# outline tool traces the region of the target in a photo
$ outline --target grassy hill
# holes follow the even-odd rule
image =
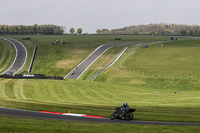
[[[8,107],[35,110],[42,110],[66,112],[70,111],[73,113],[81,113],[108,117],[116,106],[120,106],[125,100],[131,107],[136,108],[134,119],[139,120],[173,121],[190,122],[200,122],[199,85],[200,82],[198,69],[200,63],[198,59],[199,55],[200,44],[199,40],[180,40],[167,43],[163,46],[156,44],[149,45],[148,49],[137,46],[130,47],[116,63],[101,74],[92,82],[87,81],[91,75],[92,75],[113,59],[122,48],[116,47],[109,50],[91,66],[81,78],[83,80],[77,80],[67,79],[62,81],[50,80],[32,80],[18,79],[14,80],[8,79],[0,79],[0,105],[4,107]],[[92,52],[95,48],[104,43],[115,42],[110,36],[34,36],[30,38],[32,44],[38,44],[39,48],[33,70],[34,73],[44,73],[48,75],[58,75],[63,76]],[[144,42],[162,40],[169,40],[169,37],[135,36],[119,36],[126,42]],[[162,130],[167,127],[166,132],[173,132],[177,131],[184,132],[183,130],[179,130],[178,126],[169,127],[167,126],[143,126],[137,125],[134,130],[140,132],[148,132],[148,129],[152,129],[152,132],[156,132],[155,128]],[[68,43],[64,45],[56,45],[50,44],[55,40],[60,37]],[[115,132],[114,128],[122,130],[122,127],[116,127],[111,124],[105,124],[110,128],[110,132]],[[104,123],[99,125],[93,123],[91,124],[97,128],[91,131],[95,131],[104,127]],[[182,127],[187,131],[197,131],[197,127],[192,128]],[[73,122],[72,128],[83,123]],[[15,123],[8,118],[4,118],[8,122]],[[58,63],[61,63],[63,68],[58,67]],[[56,126],[64,124],[59,122]],[[91,123],[85,123],[86,126],[90,125]],[[14,37],[20,39],[20,35]],[[87,132],[89,127],[85,127]],[[123,127],[131,127],[127,125]],[[30,123],[34,120],[29,120]],[[179,93],[174,94],[175,91]],[[68,128],[71,132],[73,130]]]
[[[28,51],[28,58],[31,58],[33,49],[35,44],[39,45],[38,46],[38,49],[35,60],[33,68],[32,73],[43,73],[47,75],[58,76],[64,76],[68,74],[73,68],[83,60],[92,52],[99,46],[103,44],[117,42],[117,43],[121,42],[130,43],[147,42],[151,42],[165,40],[170,40],[170,37],[160,36],[153,36],[155,37],[149,36],[116,36],[122,38],[122,41],[117,41],[113,38],[112,34],[111,36],[107,35],[79,35],[81,36],[73,35],[61,35],[57,36],[31,36],[31,40],[29,41],[23,41],[20,39],[24,36],[13,36],[13,38],[15,38],[23,42],[26,47],[27,47]],[[57,40],[66,42],[66,44],[61,44],[55,45],[51,44]],[[22,69],[28,70],[29,63],[27,63],[27,65]]]
[[[112,81],[113,84],[117,80],[123,79],[124,81],[120,81],[120,85],[123,82],[127,83],[129,81],[131,85],[131,80],[138,77],[145,78],[158,79],[169,80],[167,79],[174,80],[181,80],[190,79],[192,80],[199,79],[200,73],[198,72],[200,63],[198,59],[200,47],[200,40],[189,40],[185,41],[178,41],[167,43],[162,46],[158,45],[151,45],[147,48],[142,48],[138,46],[129,48],[123,55],[120,59],[113,67],[108,69],[106,72],[99,76],[96,80],[106,82]],[[119,71],[116,73],[112,73],[117,69]]]

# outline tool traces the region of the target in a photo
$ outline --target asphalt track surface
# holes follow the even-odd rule
[[[0,116],[17,117],[23,118],[40,119],[57,120],[75,121],[79,121],[79,122],[83,121],[88,122],[92,122],[109,123],[114,123],[129,124],[133,124],[150,125],[168,125],[185,126],[200,126],[200,123],[190,123],[172,122],[165,122],[147,121],[143,121],[133,120],[129,121],[121,120],[111,120],[107,118],[91,118],[83,117],[69,116],[57,114],[41,113],[43,112],[31,111],[25,110],[15,109],[0,107]]]
[[[116,43],[118,44],[114,43],[116,44],[107,44],[103,45],[98,48],[92,53],[84,60],[76,67],[67,75],[64,77],[67,79],[78,79],[93,63],[94,62],[105,52],[110,48],[114,46],[124,45],[128,45],[124,43]]]
[[[13,44],[14,48],[15,46],[16,51],[16,55],[15,59],[13,63],[10,67],[11,68],[9,68],[4,72],[2,73],[5,74],[10,74],[10,72],[13,72],[14,74],[18,72],[24,65],[26,61],[27,55],[27,51],[25,47],[24,47],[22,43],[14,39],[8,38],[3,38]]]

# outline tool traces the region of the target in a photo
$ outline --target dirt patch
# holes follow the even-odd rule
[[[90,54],[91,53],[89,53],[85,50],[80,49],[76,50],[78,49],[73,49],[69,51],[71,56],[72,56],[72,59],[77,58],[84,57]]]
[[[70,60],[72,59],[65,60],[61,60],[56,63],[56,68],[69,69],[73,68],[75,66],[77,66],[75,65],[79,63],[77,62],[79,62],[83,59],[79,58],[77,59],[76,57],[76,60]]]
[[[72,49],[67,52],[71,53],[68,55],[71,55],[71,57],[65,60],[61,60],[56,63],[56,68],[69,69],[73,68],[74,67],[84,59],[85,58],[82,58],[87,56],[87,51],[85,50],[76,50]]]

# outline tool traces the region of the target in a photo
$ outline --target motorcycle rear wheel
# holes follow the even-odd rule
[[[133,113],[128,113],[125,115],[125,119],[128,120],[132,120],[133,118]]]

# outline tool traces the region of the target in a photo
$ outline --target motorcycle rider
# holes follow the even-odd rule
[[[121,105],[121,112],[122,110],[121,115],[123,119],[126,112],[129,108],[128,104],[125,102],[124,102],[122,107]]]

